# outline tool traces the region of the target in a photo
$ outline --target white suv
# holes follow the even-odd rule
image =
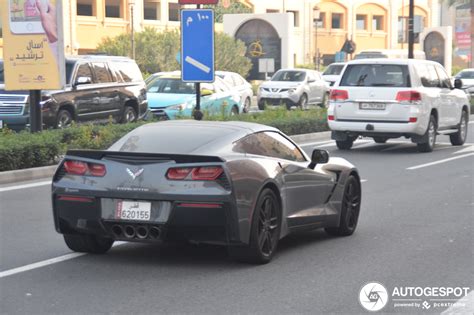
[[[355,139],[360,136],[371,137],[378,143],[384,143],[390,138],[407,137],[417,144],[420,152],[431,152],[435,144],[437,134],[449,134],[452,145],[462,145],[466,139],[469,115],[469,101],[465,93],[461,90],[462,84],[461,80],[456,80],[453,85],[444,68],[438,63],[424,60],[402,59],[366,59],[350,61],[345,67],[340,78],[335,84],[331,92],[328,113],[328,123],[332,133],[332,137],[336,142],[339,149],[347,150],[351,148]]]

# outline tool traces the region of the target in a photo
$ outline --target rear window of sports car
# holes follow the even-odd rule
[[[354,65],[348,65],[343,74],[340,85],[341,86],[390,87],[410,87],[410,78],[408,69],[406,65],[386,64],[356,64]]]
[[[119,140],[108,149],[112,151],[137,152],[150,153],[177,154],[187,154],[201,148],[207,144],[214,141],[220,137],[225,136],[236,131],[230,128],[221,128],[214,126],[198,126],[191,124],[188,126],[184,126],[184,121],[182,125],[174,125],[158,126],[155,124],[146,125],[136,129]]]

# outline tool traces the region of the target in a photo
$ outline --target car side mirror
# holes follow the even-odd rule
[[[91,84],[92,82],[92,81],[91,77],[89,77],[81,76],[76,79],[75,86],[80,85],[87,84]]]
[[[312,169],[318,164],[323,164],[328,162],[329,160],[329,152],[326,150],[318,149],[314,149],[312,153],[311,160],[311,162],[308,167]]]
[[[207,96],[209,96],[213,94],[213,91],[211,90],[206,89],[202,89],[201,91],[201,95],[202,97]]]
[[[454,88],[459,89],[461,89],[463,87],[463,83],[461,79],[455,79],[454,82]]]

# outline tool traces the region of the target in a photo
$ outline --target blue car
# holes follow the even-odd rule
[[[147,88],[147,95],[149,110],[157,117],[164,120],[175,119],[178,117],[191,117],[196,103],[195,84],[181,81],[179,74],[168,75],[160,76],[148,83]],[[240,97],[238,93],[232,90],[223,80],[216,76],[214,83],[201,83],[201,110],[206,115],[220,114],[231,115],[238,114],[242,112]]]

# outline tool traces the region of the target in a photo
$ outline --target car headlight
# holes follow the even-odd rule
[[[186,104],[184,103],[180,104],[172,105],[165,108],[168,110],[176,110],[181,111],[185,109],[186,108]]]

